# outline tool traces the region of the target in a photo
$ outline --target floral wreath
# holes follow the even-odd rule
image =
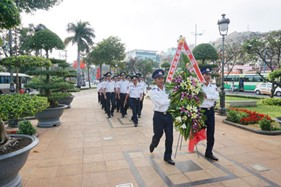
[[[173,117],[173,123],[177,132],[178,130],[185,140],[189,139],[188,151],[193,152],[195,145],[200,141],[206,139],[205,125],[204,121],[205,117],[202,110],[199,108],[202,103],[204,98],[204,94],[201,87],[202,83],[200,83],[195,74],[190,70],[184,70],[186,71],[179,70],[175,75],[170,85],[166,86],[168,87],[170,93],[169,98],[170,96],[171,103],[168,111]]]

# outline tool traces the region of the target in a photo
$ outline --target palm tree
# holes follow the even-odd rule
[[[67,37],[64,42],[66,46],[67,45],[71,42],[73,43],[71,44],[77,44],[77,87],[80,87],[81,81],[80,82],[81,78],[80,71],[81,73],[80,64],[80,53],[85,51],[89,53],[90,49],[94,43],[93,40],[95,38],[94,29],[89,27],[90,26],[89,22],[85,22],[79,21],[75,24],[73,23],[69,23],[67,26],[67,32],[72,33],[74,33],[74,36]]]

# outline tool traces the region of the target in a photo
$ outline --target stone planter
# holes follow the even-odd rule
[[[28,157],[30,150],[37,145],[39,141],[37,137],[25,135],[21,135],[17,134],[19,135],[9,135],[12,137],[27,137],[31,139],[33,141],[29,145],[25,147],[14,152],[9,153],[0,156],[0,186],[3,187],[18,187],[22,186],[21,179],[21,178],[18,173],[19,171],[24,165]]]
[[[74,97],[75,96],[68,96],[70,97],[63,98],[59,100],[58,99],[58,103],[62,104],[67,105],[67,108],[71,108],[71,102],[73,101]]]
[[[281,128],[281,117],[278,117],[274,120],[279,123],[279,124]]]
[[[223,121],[224,123],[232,126],[237,127],[241,129],[242,129],[252,132],[259,134],[266,135],[281,135],[281,130],[271,131],[267,131],[255,129],[248,127],[248,125],[243,125],[236,123],[231,122],[225,119]]]
[[[68,106],[61,104],[60,103],[59,107],[53,108],[49,108],[41,112],[35,114],[36,119],[37,117],[38,122],[37,126],[40,127],[46,128],[51,127],[57,126],[61,124],[60,118],[63,113],[64,109]]]

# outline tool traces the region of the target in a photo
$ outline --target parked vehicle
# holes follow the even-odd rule
[[[255,89],[255,91],[254,89],[255,94],[259,95],[262,94],[270,95],[271,93],[272,83],[260,83],[262,84],[258,84]],[[281,88],[279,87],[278,86],[275,90],[274,95],[279,96],[281,96]]]
[[[10,88],[11,80],[10,73],[8,72],[0,72],[0,95],[1,93],[5,94],[10,93]],[[32,90],[29,88],[25,88],[25,84],[31,79],[31,76],[22,73],[18,73],[20,88],[23,92],[28,93]],[[15,86],[16,80],[16,73],[13,73],[13,82]]]
[[[262,78],[257,74],[230,74],[224,76],[224,80],[225,84],[224,85],[225,89],[232,90],[233,84],[235,88],[239,89],[239,91],[254,91],[255,87],[259,84],[263,82]],[[268,74],[261,74],[265,77],[268,77]]]

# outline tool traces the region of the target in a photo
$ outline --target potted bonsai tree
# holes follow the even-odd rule
[[[30,83],[27,84],[28,87],[36,89],[39,91],[41,96],[46,96],[50,105],[48,109],[36,114],[35,116],[38,120],[38,127],[51,127],[56,126],[61,124],[60,118],[66,106],[58,103],[58,100],[65,97],[72,95],[66,92],[62,93],[60,89],[64,89],[68,88],[73,85],[64,81],[63,78],[65,71],[56,67],[57,66],[53,64],[49,67],[39,69],[27,71],[26,73],[35,76]],[[37,31],[31,39],[30,48],[37,51],[43,49],[41,50],[45,50],[46,58],[47,60],[49,57],[49,52],[53,49],[63,49],[64,45],[62,41],[56,34],[46,28],[45,30]]]
[[[77,77],[77,74],[75,70],[71,69],[69,64],[64,60],[56,59],[50,59],[52,63],[55,67],[56,65],[55,69],[59,70],[63,70],[61,71],[60,72],[60,76],[62,80],[66,83],[70,83],[69,84],[65,84],[65,86],[58,89],[58,91],[60,91],[63,93],[68,93],[80,91],[79,89],[75,88],[75,79],[72,79]],[[69,108],[71,108],[71,102],[73,101],[74,97],[72,94],[70,95],[65,97],[58,100],[58,103],[63,104],[64,104]]]
[[[3,121],[8,120],[11,118],[19,118],[33,115],[37,112],[41,111],[48,107],[47,98],[25,94],[14,94],[6,95],[2,94],[4,95],[0,95],[0,152],[0,186],[21,186],[21,179],[18,173],[25,163],[27,159],[29,153],[31,149],[37,145],[39,141],[36,137],[32,136],[16,134],[7,135],[7,132]]]

